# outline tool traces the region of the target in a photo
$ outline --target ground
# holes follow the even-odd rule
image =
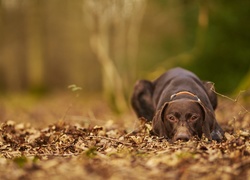
[[[225,131],[226,140],[220,143],[208,141],[204,138],[200,140],[194,139],[187,142],[180,142],[170,143],[164,139],[154,136],[150,134],[151,124],[137,120],[132,110],[120,115],[114,115],[105,102],[99,95],[82,95],[78,97],[69,93],[57,93],[42,97],[36,97],[28,95],[5,95],[0,98],[0,179],[117,179],[249,179],[250,175],[250,114],[245,110],[250,108],[249,101],[240,101],[234,102],[226,98],[221,97],[216,114],[217,119]]]

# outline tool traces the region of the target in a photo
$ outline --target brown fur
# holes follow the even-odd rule
[[[145,80],[141,80],[136,83],[131,101],[133,108],[139,118],[143,117],[149,121],[153,120],[153,132],[160,137],[164,137],[173,141],[180,140],[188,140],[192,137],[197,135],[200,139],[203,133],[209,140],[215,140],[219,141],[222,140],[224,132],[223,131],[216,121],[214,111],[217,106],[217,96],[212,90],[213,84],[209,82],[202,82],[197,76],[191,72],[181,68],[175,68],[168,71],[152,82]]]

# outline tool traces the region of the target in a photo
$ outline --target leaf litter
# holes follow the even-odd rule
[[[142,120],[137,122],[137,129],[129,132],[125,126],[116,124],[116,122],[110,121],[103,125],[85,124],[74,123],[63,120],[52,123],[41,129],[33,126],[28,123],[18,122],[9,120],[0,124],[0,179],[80,179],[191,179],[249,179],[250,175],[250,145],[249,112],[235,119],[230,115],[231,111],[238,112],[238,109],[233,107],[228,110],[222,110],[218,113],[219,119],[229,120],[221,123],[226,131],[225,136],[226,140],[220,143],[212,142],[208,141],[204,138],[200,140],[194,139],[187,142],[178,141],[174,143],[170,143],[165,139],[151,135],[151,124]]]

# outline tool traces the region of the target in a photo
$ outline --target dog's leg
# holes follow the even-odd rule
[[[150,121],[153,119],[155,109],[154,108],[152,100],[153,89],[153,85],[150,81],[144,80],[140,80],[136,82],[131,100],[131,104],[133,108],[136,113],[137,117],[140,118],[142,117]]]
[[[216,109],[217,105],[217,96],[215,92],[214,93],[215,88],[214,90],[214,84],[211,82],[207,81],[203,81],[203,84],[205,88],[210,101],[212,105],[214,110]]]

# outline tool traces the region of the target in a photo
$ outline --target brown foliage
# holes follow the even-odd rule
[[[151,124],[137,122],[137,128],[131,132],[127,126],[128,122],[131,122],[133,118],[130,114],[124,119],[120,116],[118,121],[104,121],[105,124],[97,126],[101,122],[95,121],[87,123],[68,122],[68,118],[54,123],[52,122],[42,128],[35,127],[27,123],[10,121],[3,122],[0,127],[0,179],[71,179],[165,179],[169,178],[174,179],[247,179],[250,174],[250,148],[249,113],[239,113],[241,109],[231,102],[222,101],[217,112],[217,118],[225,121],[220,121],[226,132],[226,140],[221,143],[209,142],[204,138],[200,140],[194,139],[187,142],[178,141],[171,144],[167,140],[154,136],[150,134]],[[100,113],[104,120],[108,119],[104,115],[108,112],[101,103],[102,109],[92,110]],[[76,113],[78,107],[74,106],[68,115]],[[61,104],[51,99],[56,105]],[[34,116],[31,116],[30,122]],[[32,112],[26,111],[28,114]]]
[[[1,167],[2,171],[0,177],[9,179],[18,178],[22,178],[33,179],[39,177],[45,177],[49,175],[52,179],[57,178],[78,178],[83,177],[103,179],[111,178],[131,178],[136,179],[159,178],[181,178],[185,179],[194,178],[214,178],[219,177],[228,178],[245,177],[249,176],[250,170],[250,152],[249,143],[250,135],[249,131],[243,130],[237,132],[231,135],[226,133],[227,140],[222,143],[192,140],[186,143],[182,142],[178,142],[171,144],[165,140],[154,136],[150,136],[147,129],[151,126],[146,124],[143,129],[135,134],[131,133],[128,136],[123,129],[113,129],[98,126],[86,128],[72,125],[61,122],[51,125],[44,129],[40,130],[20,124],[9,121],[1,124]],[[19,173],[10,173],[14,171]]]

